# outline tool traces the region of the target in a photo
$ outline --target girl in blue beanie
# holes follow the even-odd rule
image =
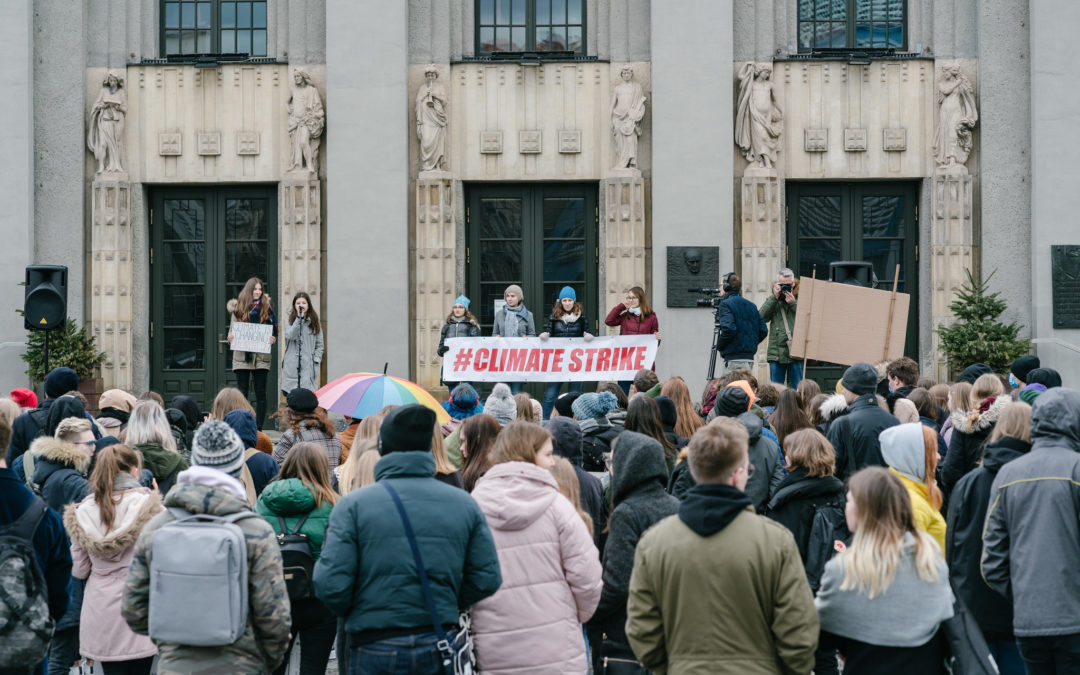
[[[545,331],[538,336],[544,341],[551,337],[562,338],[583,338],[587,343],[595,337],[588,331],[589,323],[581,304],[577,302],[575,290],[570,286],[564,286],[560,291],[559,296],[548,319]],[[563,382],[548,382],[545,389],[545,394],[542,404],[544,420],[549,419],[555,402],[561,390]],[[581,392],[583,383],[579,381],[567,382],[567,392]]]
[[[459,295],[455,300],[441,330],[441,338],[436,352],[441,358],[448,350],[445,342],[448,338],[461,337],[480,337],[480,329],[476,317],[469,312],[470,299],[463,295]],[[457,382],[444,382],[452,390]]]

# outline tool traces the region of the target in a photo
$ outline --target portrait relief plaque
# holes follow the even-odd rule
[[[668,246],[666,252],[667,268],[667,307],[695,307],[700,294],[689,292],[693,288],[717,288],[719,284],[719,246]]]

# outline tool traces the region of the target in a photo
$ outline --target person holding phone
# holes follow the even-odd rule
[[[293,299],[285,332],[285,350],[282,360],[282,378],[280,387],[283,395],[287,396],[289,392],[298,387],[314,391],[319,388],[319,370],[324,351],[324,339],[318,314],[308,294],[304,292],[298,292]]]

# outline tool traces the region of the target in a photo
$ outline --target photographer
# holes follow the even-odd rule
[[[720,331],[717,348],[724,360],[724,374],[743,368],[752,370],[757,345],[768,336],[768,329],[754,304],[741,296],[741,279],[732,271],[724,277],[721,292],[721,300],[718,312]]]
[[[784,268],[779,271],[772,295],[765,302],[760,309],[760,316],[771,324],[767,352],[771,382],[784,384],[786,378],[791,389],[797,388],[803,376],[802,361],[792,359],[789,347],[795,324],[797,301],[797,284],[792,269]]]

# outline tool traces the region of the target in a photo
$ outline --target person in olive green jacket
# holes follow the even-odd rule
[[[803,376],[801,360],[791,358],[789,344],[794,331],[797,302],[797,283],[792,270],[786,268],[779,271],[776,282],[773,286],[771,296],[767,298],[759,310],[761,317],[770,324],[767,352],[771,381],[784,385],[786,378],[790,387],[796,390]]]
[[[678,514],[665,518],[646,532],[637,545],[629,589],[626,631],[629,642],[641,665],[659,675],[670,674],[751,675],[811,673],[820,626],[795,539],[785,527],[755,513],[743,490],[752,467],[748,454],[748,434],[744,426],[734,419],[720,418],[695,433],[688,446],[688,463],[697,484],[680,504]]]
[[[300,533],[308,538],[314,560],[318,560],[324,541],[332,509],[337,500],[337,494],[331,486],[328,460],[323,445],[311,442],[300,442],[292,447],[282,466],[278,477],[267,485],[261,493],[254,510],[272,526],[276,535]],[[291,605],[292,615],[290,644],[281,665],[275,672],[284,675],[297,634],[301,639],[300,670],[304,673],[324,673],[335,638],[337,625],[336,618],[320,600],[313,598],[293,598]]]

